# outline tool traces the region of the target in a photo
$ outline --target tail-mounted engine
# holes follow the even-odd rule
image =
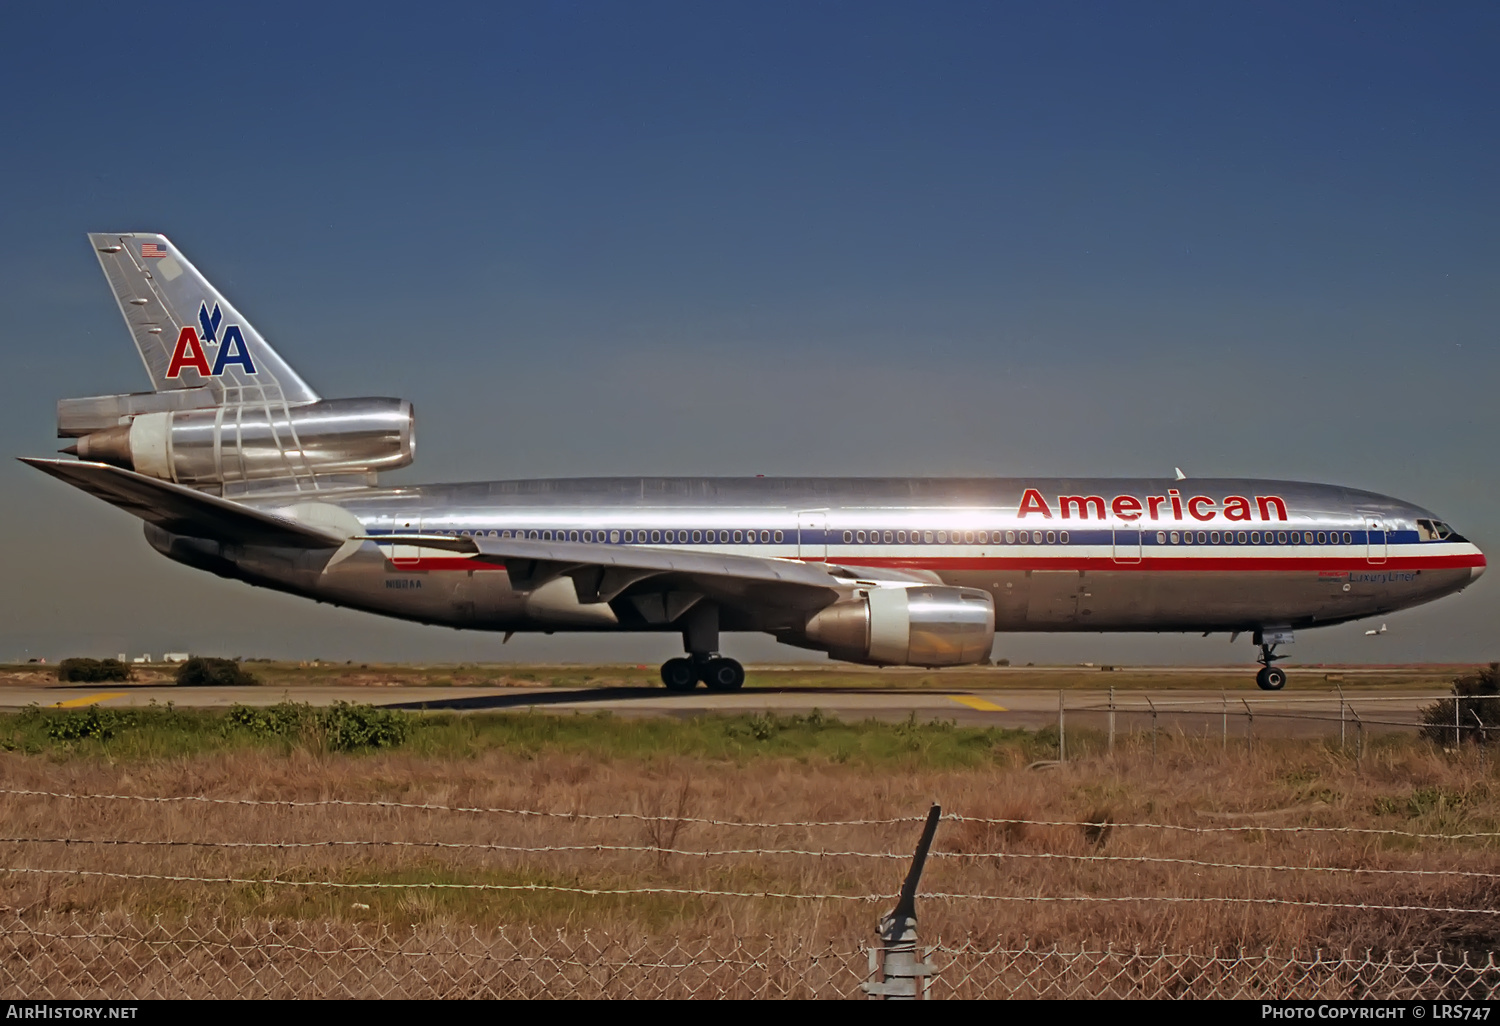
[[[835,659],[863,663],[936,667],[978,663],[987,659],[994,643],[995,610],[990,594],[979,589],[937,586],[871,588],[852,599],[840,601],[814,614],[799,635],[781,637],[784,642],[825,651]]]
[[[410,401],[392,398],[333,399],[293,405],[277,401],[213,406],[206,389],[187,389],[176,392],[66,400],[59,403],[59,436],[79,439],[68,451],[84,459],[108,463],[150,476],[196,487],[285,482],[293,487],[403,467],[414,461],[414,411]]]

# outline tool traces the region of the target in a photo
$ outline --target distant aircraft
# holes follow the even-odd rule
[[[1383,623],[1378,629],[1372,629],[1364,632],[1365,636],[1377,636],[1382,635],[1388,631],[1387,624]]]
[[[413,405],[397,398],[322,399],[164,235],[157,234],[89,235],[152,382],[151,392],[61,400],[57,428],[79,460],[27,459],[27,463],[142,518],[148,543],[170,558],[215,574],[336,604],[429,624],[495,631],[669,632],[682,635],[686,655],[661,667],[667,688],[734,690],[745,680],[741,664],[720,654],[721,631],[755,631],[853,663],[938,667],[985,662],[997,631],[1181,631],[1251,633],[1260,650],[1259,687],[1276,691],[1287,682],[1276,651],[1296,630],[1341,623],[1424,603],[1465,588],[1486,568],[1482,552],[1425,509],[1381,495],[1329,485],[1231,479],[1156,479],[796,478],[589,478],[381,487],[376,474],[412,463],[415,447]],[[457,411],[478,431],[503,431],[480,411]],[[589,417],[558,394],[560,416]]]

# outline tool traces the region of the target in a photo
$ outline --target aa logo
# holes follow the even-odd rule
[[[166,375],[168,379],[177,379],[184,369],[195,369],[202,377],[219,377],[228,365],[239,365],[249,375],[257,373],[239,325],[231,324],[224,327],[220,336],[222,313],[217,302],[211,314],[205,303],[200,303],[199,322],[202,333],[190,325],[183,327],[174,348]],[[204,348],[205,344],[218,347],[211,367]]]

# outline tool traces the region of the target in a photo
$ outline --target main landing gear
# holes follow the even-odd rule
[[[684,648],[689,656],[668,660],[661,668],[661,679],[668,690],[676,692],[691,691],[700,680],[712,691],[727,692],[739,690],[744,684],[745,675],[743,667],[738,661],[718,655],[719,637],[718,607],[712,603],[699,602],[684,615],[683,628]]]
[[[1293,642],[1292,630],[1265,630],[1255,632],[1254,640],[1261,650],[1259,661],[1262,665],[1256,676],[1256,683],[1261,690],[1278,691],[1284,688],[1287,682],[1287,675],[1284,670],[1274,665],[1275,661],[1285,657],[1276,654],[1276,648],[1280,644]]]
[[[710,690],[723,692],[739,690],[742,686],[745,678],[743,666],[736,660],[707,653],[695,653],[689,658],[675,658],[667,661],[661,668],[661,679],[668,690],[680,692],[691,691],[701,680]]]

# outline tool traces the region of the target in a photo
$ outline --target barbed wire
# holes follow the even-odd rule
[[[1382,828],[1301,825],[1293,826],[1271,826],[1259,824],[1232,825],[1217,827],[1206,827],[1146,822],[1113,822],[1107,819],[1077,821],[974,817],[955,813],[943,815],[945,820],[993,825],[1022,825],[1104,829],[1149,829],[1196,834],[1212,834],[1244,832],[1344,834],[1394,836],[1410,839],[1460,840],[1500,837],[1500,832],[1428,833]]]
[[[43,844],[264,850],[381,847],[492,851],[519,854],[541,854],[586,852],[667,855],[706,858],[745,856],[780,856],[907,861],[911,853],[784,848],[685,849],[665,846],[590,844],[568,845],[510,845],[494,843],[366,839],[269,842],[139,839],[32,837],[0,837],[0,844]],[[1421,869],[1239,863],[1225,863],[1186,858],[1064,853],[976,852],[933,850],[929,857],[955,859],[1001,859],[1177,865],[1197,868],[1254,871],[1333,873],[1337,874],[1500,879],[1500,873],[1454,869]]]
[[[861,858],[889,860],[910,860],[911,853],[752,848],[718,849],[683,849],[651,845],[620,845],[598,844],[524,846],[477,842],[414,841],[380,839],[330,840],[295,842],[248,842],[150,839],[109,839],[30,837],[0,837],[0,844],[82,844],[125,846],[205,848],[296,849],[331,847],[401,847],[480,850],[523,854],[597,852],[641,853],[709,857],[756,855],[776,855]]]
[[[850,894],[741,891],[673,887],[595,888],[536,883],[512,884],[489,883],[292,880],[273,877],[203,877],[180,874],[121,873],[117,871],[30,867],[0,867],[0,873],[87,877],[126,880],[292,887],[314,887],[348,890],[436,890],[570,893],[589,896],[659,895],[860,902],[894,901],[899,895],[892,893]],[[1496,916],[1500,910],[1416,905],[1385,905],[1360,902],[1329,902],[1271,897],[1195,896],[1007,895],[922,892],[922,900],[1034,903],[1159,904],[1219,904],[1284,906],[1388,912],[1420,912]]]
[[[477,814],[491,814],[592,821],[623,820],[645,822],[687,823],[717,826],[755,828],[822,827],[887,825],[925,821],[924,815],[870,819],[810,821],[746,821],[687,816],[662,816],[628,812],[602,813],[565,812],[499,807],[474,807],[378,800],[321,799],[313,800],[228,799],[193,795],[181,796],[149,796],[122,794],[83,794],[21,789],[0,789],[0,796],[46,797],[70,800],[110,800],[149,803],[193,802],[218,805],[304,808],[337,807],[380,808]]]
[[[1449,914],[1500,915],[1500,909],[1485,909],[1412,905],[1384,905],[1359,902],[1330,902],[1272,897],[1252,897],[1201,895],[1185,896],[1116,896],[1082,895],[1070,896],[962,894],[924,891],[919,895],[923,901],[936,900],[1031,903],[1205,904],[1261,905],[1372,911],[1445,913]]]
[[[866,902],[896,899],[896,894],[851,895],[847,894],[740,891],[669,887],[595,888],[533,883],[515,884],[419,881],[415,882],[299,880],[273,877],[204,877],[178,874],[123,873],[117,871],[30,867],[0,867],[0,873],[52,875],[131,880],[292,887],[323,887],[335,889],[499,891],[533,891],[571,893],[592,896],[636,895],[664,895],[811,900],[834,900]]]
[[[1258,871],[1278,871],[1405,876],[1448,876],[1465,878],[1500,879],[1500,873],[1451,869],[1418,869],[1234,863],[1223,863],[1192,859],[1154,856],[1131,856],[1088,854],[1001,852],[964,853],[943,851],[934,851],[930,855],[954,858],[974,858],[1095,862],[1106,862],[1179,865],[1200,868]]]
[[[75,793],[22,789],[0,789],[0,796],[45,797],[69,800],[96,800],[164,803],[193,802],[229,806],[314,808],[327,807],[361,807],[472,814],[489,814],[585,821],[623,821],[690,824],[757,829],[879,826],[922,822],[926,817],[916,816],[843,820],[769,821],[737,820],[624,812],[602,813],[564,812],[500,807],[462,806],[375,800],[326,799],[308,800],[236,799],[199,796],[159,796]],[[1096,820],[1044,820],[1020,818],[967,816],[961,813],[946,813],[941,818],[947,822],[1080,828],[1147,829],[1197,834],[1214,834],[1244,832],[1346,834],[1388,836],[1422,840],[1463,840],[1500,838],[1500,831],[1433,833],[1383,828],[1309,825],[1279,826],[1248,824],[1207,827],[1152,822]]]

